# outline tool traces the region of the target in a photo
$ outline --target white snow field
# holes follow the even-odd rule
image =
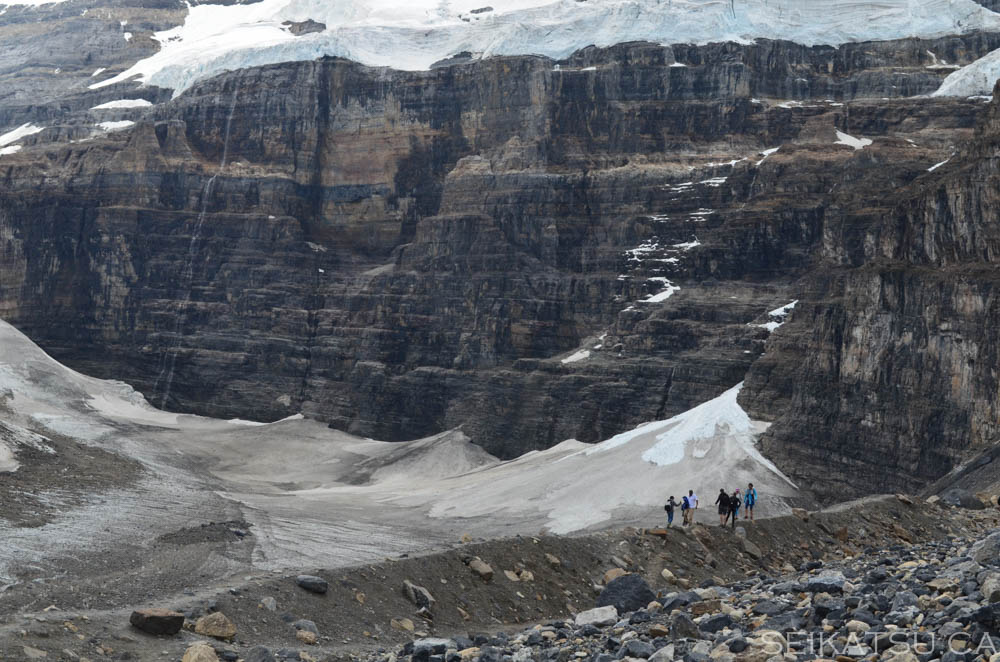
[[[53,434],[136,459],[148,469],[136,485],[112,487],[62,511],[43,527],[15,528],[0,519],[0,586],[16,561],[41,563],[62,554],[113,549],[117,541],[154,540],[159,534],[199,522],[241,517],[253,525],[255,545],[253,567],[264,571],[303,567],[334,567],[380,559],[389,554],[430,550],[454,543],[464,534],[491,538],[544,531],[561,534],[622,525],[662,525],[664,500],[693,489],[705,497],[754,482],[761,496],[760,515],[787,513],[786,500],[798,496],[798,489],[755,449],[755,438],[767,425],[751,420],[737,403],[738,385],[718,397],[670,419],[646,424],[595,446],[569,440],[547,450],[530,452],[512,461],[499,461],[455,430],[412,442],[391,443],[358,438],[298,416],[266,425],[157,411],[125,383],[90,378],[60,365],[9,324],[0,323],[0,471],[18,471],[19,452],[28,445],[50,454]],[[710,506],[698,511],[711,522]]]
[[[90,85],[94,89],[138,77],[139,82],[172,88],[177,95],[198,80],[228,70],[287,61],[311,60],[324,55],[340,56],[369,65],[423,71],[437,61],[466,51],[477,56],[537,54],[561,59],[588,45],[607,46],[637,39],[659,43],[704,43],[730,40],[747,43],[757,38],[785,39],[808,45],[918,37],[934,37],[1000,29],[1000,16],[971,0],[592,0],[581,2],[574,0],[420,0],[359,0],[332,2],[325,0],[264,0],[260,3],[225,6],[208,4],[192,5],[183,25],[154,34],[162,49],[117,75]],[[325,24],[324,31],[297,36],[283,23],[311,20]]]

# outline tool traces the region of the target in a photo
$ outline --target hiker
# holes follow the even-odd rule
[[[682,496],[681,508],[682,514],[682,524],[686,527],[689,523],[691,510],[689,498],[686,496]]]
[[[697,509],[699,505],[699,501],[697,495],[692,491],[694,490],[689,490],[689,494],[688,496],[690,504],[692,509]],[[693,521],[694,512],[691,515],[691,520]]]
[[[732,528],[735,529],[735,523],[738,518],[738,513],[742,500],[738,489],[733,492],[733,493],[729,501],[729,517],[732,522]]]
[[[664,508],[667,513],[668,521],[667,528],[671,528],[674,516],[674,512],[677,505],[679,505],[675,501],[674,496],[670,496]]]
[[[720,526],[725,526],[730,510],[730,499],[723,487],[721,488],[719,494],[715,503],[718,507],[718,513],[720,520]]]
[[[729,519],[733,514],[733,507],[735,504],[735,499],[740,499],[740,501],[740,505],[744,504],[742,498],[741,500],[739,495],[741,491],[737,490],[731,494],[733,495],[725,495],[729,500],[729,504],[726,508],[726,521],[721,524],[724,526],[729,523]],[[739,505],[735,508],[739,511]]]
[[[747,490],[744,499],[745,510],[744,519],[753,520],[753,511],[757,498],[757,494],[752,482],[748,484]]]

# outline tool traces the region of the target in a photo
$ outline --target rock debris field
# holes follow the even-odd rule
[[[358,567],[236,578],[212,591],[187,591],[174,596],[154,596],[136,608],[78,609],[81,578],[69,576],[30,589],[34,599],[15,614],[7,610],[0,651],[4,659],[239,660],[362,660],[366,662],[609,662],[626,659],[675,660],[992,660],[994,640],[1000,642],[1000,514],[993,504],[965,501],[972,509],[902,495],[873,498],[818,512],[798,510],[792,515],[749,523],[741,520],[736,529],[697,524],[689,529],[623,529],[576,537],[524,536],[490,542],[458,541],[447,551],[413,557],[403,554]],[[204,531],[204,539],[239,530],[235,522]]]

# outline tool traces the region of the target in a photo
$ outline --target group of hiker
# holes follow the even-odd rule
[[[753,513],[757,498],[757,493],[752,483],[749,483],[744,493],[738,488],[729,494],[721,487],[716,502],[720,519],[720,526],[724,526],[731,521],[733,529],[739,516],[740,507],[744,508],[744,519],[753,520]],[[682,526],[690,526],[693,522],[694,510],[698,509],[699,499],[692,489],[678,503],[674,496],[670,496],[664,508],[667,512],[668,522],[668,528],[672,526],[675,509],[679,507],[682,514]]]

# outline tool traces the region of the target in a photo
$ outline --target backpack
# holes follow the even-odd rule
[[[664,510],[668,512],[669,513],[673,513],[674,509],[675,506],[673,502],[669,502],[664,506]]]

